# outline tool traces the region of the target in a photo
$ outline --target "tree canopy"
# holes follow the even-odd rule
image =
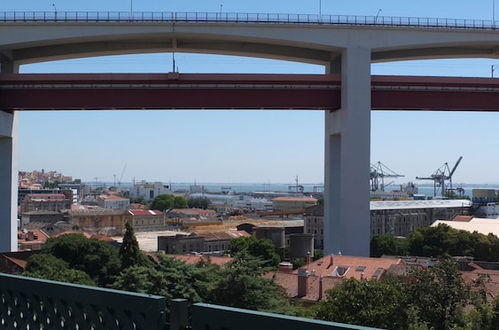
[[[483,306],[485,301],[483,297],[479,302],[472,299],[473,293],[482,288],[465,284],[458,271],[457,265],[449,260],[442,260],[434,267],[426,267],[414,268],[406,277],[386,275],[379,280],[360,281],[351,279],[342,282],[327,293],[326,301],[320,302],[317,317],[321,319],[352,324],[394,329],[433,329],[437,330],[458,329],[482,329],[476,324],[493,324],[493,313],[488,313],[489,317],[482,317],[483,313],[477,316],[475,309],[471,309],[473,313],[465,313],[465,307],[472,306]],[[484,329],[494,329],[486,327]]]
[[[187,201],[188,203],[188,207],[190,208],[194,208],[207,209],[209,206],[211,202],[210,201],[207,197],[189,197]]]
[[[96,282],[99,286],[108,286],[112,281],[114,276],[118,275],[120,270],[120,262],[118,253],[118,249],[113,247],[107,243],[94,239],[87,239],[81,234],[68,234],[57,237],[48,239],[46,243],[42,249],[42,253],[51,255],[63,260],[73,269],[80,270],[88,274],[92,280]]]
[[[187,199],[181,196],[175,196],[171,194],[161,194],[156,197],[151,204],[150,208],[156,210],[164,211],[165,210],[175,208],[187,208],[188,204]]]
[[[130,222],[125,222],[125,233],[123,239],[122,245],[120,246],[119,255],[121,262],[121,268],[125,269],[131,266],[148,266],[150,262],[141,250],[140,251],[139,245],[135,236],[133,228]]]
[[[231,240],[226,252],[231,255],[234,256],[241,253],[246,253],[251,256],[258,258],[266,263],[266,266],[276,266],[279,264],[280,260],[279,254],[276,251],[274,244],[270,240],[266,239],[259,239],[254,236],[249,237],[241,237]]]
[[[457,230],[445,224],[441,224],[435,227],[422,227],[411,233],[407,239],[396,237],[392,235],[380,235],[374,236],[371,240],[371,256],[380,256],[384,254],[399,255],[407,255],[433,257],[452,256],[472,256],[475,260],[486,261],[495,261],[499,260],[499,238],[493,234],[485,235],[475,232],[471,233],[463,230]]]
[[[69,264],[66,262],[49,254],[37,254],[30,257],[28,260],[26,268],[22,275],[24,276],[33,277],[56,281],[95,286],[95,282],[91,279],[89,275],[82,271],[69,268]]]

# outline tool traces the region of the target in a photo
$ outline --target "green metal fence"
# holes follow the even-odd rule
[[[165,298],[158,296],[132,293],[128,292],[29,278],[5,274],[0,274],[0,329],[128,329],[146,330],[153,329],[163,329],[165,325]]]
[[[334,323],[274,314],[200,303],[192,305],[189,310],[187,301],[183,299],[175,299],[171,301],[169,323],[166,319],[166,301],[164,297],[50,281],[0,273],[0,329],[82,329],[101,329],[174,330],[188,329],[197,330],[253,330],[276,329],[297,330],[374,329],[370,328]]]

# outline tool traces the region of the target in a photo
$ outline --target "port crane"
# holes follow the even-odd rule
[[[375,164],[371,164],[370,169],[370,181],[371,191],[379,191],[377,190],[385,191],[385,187],[390,185],[392,182],[385,184],[384,179],[387,178],[393,178],[404,177],[404,175],[398,174],[379,161]]]
[[[436,195],[439,191],[441,196],[445,196],[446,191],[453,191],[452,184],[452,177],[457,168],[462,160],[463,156],[460,156],[451,170],[447,162],[445,163],[432,174],[428,177],[416,177],[416,179],[421,180],[432,180],[434,187],[434,197],[440,195]],[[450,188],[446,188],[446,181],[449,181],[448,187]]]

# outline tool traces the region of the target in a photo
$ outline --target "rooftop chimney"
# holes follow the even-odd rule
[[[280,263],[279,264],[279,272],[288,273],[292,273],[293,269],[293,265],[291,263],[287,262],[282,262]]]
[[[319,301],[322,300],[323,296],[323,276],[321,275],[319,279],[319,286],[318,299]]]
[[[305,264],[308,265],[312,262],[311,254],[310,251],[308,251],[306,256],[305,259]]]
[[[299,269],[298,272],[298,297],[303,297],[307,295],[308,279],[309,274],[307,269]]]

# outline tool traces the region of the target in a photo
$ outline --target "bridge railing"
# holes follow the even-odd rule
[[[138,12],[116,11],[103,12],[95,11],[29,11],[23,12],[7,11],[0,13],[0,23],[23,22],[155,22],[159,23],[174,22],[195,22],[204,23],[208,22],[229,23],[257,23],[280,24],[316,24],[349,25],[392,26],[439,28],[476,29],[496,29],[497,22],[490,20],[443,18],[417,17],[371,16],[337,15],[298,14],[264,13],[203,12]]]
[[[348,329],[367,330],[371,328],[287,316],[207,304],[193,304],[189,311],[187,301],[182,299],[171,300],[169,318],[166,312],[166,301],[164,297],[50,281],[0,273],[0,329],[95,329],[178,330],[190,329],[197,330],[211,329],[242,330],[265,329],[314,330],[335,330]]]

